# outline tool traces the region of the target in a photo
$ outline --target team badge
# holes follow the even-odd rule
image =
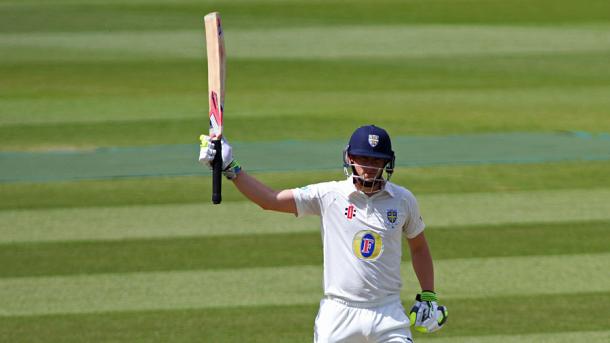
[[[353,251],[356,256],[357,257],[362,260],[374,260],[378,258],[381,254],[383,250],[383,244],[382,239],[380,235],[372,231],[364,230],[359,232],[354,236],[353,243]]]
[[[392,228],[394,228],[395,223],[396,224],[398,217],[398,211],[395,209],[387,209],[386,212],[386,218],[387,222],[386,223]]]
[[[369,134],[368,138],[368,142],[371,147],[376,147],[379,141],[379,135]]]

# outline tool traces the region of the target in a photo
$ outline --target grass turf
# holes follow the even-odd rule
[[[288,267],[152,272],[5,278],[0,279],[0,298],[3,304],[1,316],[9,316],[144,310],[165,310],[191,308],[211,308],[241,306],[287,305],[309,304],[317,302],[321,296],[322,266],[288,266]],[[608,275],[602,272],[610,260],[610,253],[591,254],[448,259],[435,262],[436,278],[436,289],[446,299],[477,299],[485,297],[512,296],[535,294],[542,296],[557,294],[581,294],[585,292],[607,292],[610,279]],[[400,295],[404,298],[411,298],[419,288],[410,265],[404,263],[401,267],[404,286]],[[212,296],[202,290],[214,290]]]
[[[322,261],[322,247],[319,232],[306,233],[262,234],[154,239],[139,239],[120,241],[92,241],[4,244],[0,250],[0,274],[4,277],[14,277],[136,272],[153,271],[229,269],[310,265],[320,265]],[[610,222],[592,222],[586,223],[521,224],[490,227],[460,227],[444,230],[427,229],[426,235],[429,241],[435,260],[467,257],[472,258],[574,254],[610,252],[606,243],[610,238]],[[403,260],[409,261],[409,253],[405,243],[403,250]]]
[[[392,180],[412,190],[417,196],[421,194],[524,191],[535,190],[610,187],[610,179],[606,177],[610,170],[610,162],[601,161],[597,162],[573,162],[521,165],[495,165],[397,168]],[[142,178],[46,183],[0,183],[0,191],[4,196],[0,198],[0,209],[18,209],[84,207],[179,203],[207,203],[211,192],[211,182],[205,177],[176,177],[174,178]],[[311,172],[262,173],[257,175],[262,181],[277,189],[292,188],[312,183],[344,178],[342,172],[339,168],[335,171]],[[223,201],[241,201],[245,200],[232,185],[225,181],[223,191]]]
[[[379,1],[374,7],[370,2],[361,0],[351,2],[349,7],[342,1],[292,1],[284,3],[272,1],[238,1],[234,2],[204,1],[195,2],[186,0],[169,2],[151,1],[135,1],[127,3],[119,1],[55,1],[51,3],[38,0],[22,1],[3,1],[2,8],[8,20],[2,21],[1,32],[64,31],[97,31],[112,28],[116,30],[178,29],[192,27],[200,22],[202,15],[215,9],[221,9],[225,17],[224,22],[227,27],[265,27],[270,28],[313,25],[333,25],[351,23],[362,25],[377,23],[475,23],[492,25],[503,24],[533,24],[544,25],[573,23],[578,24],[591,24],[608,21],[609,4],[602,0],[588,0],[587,6],[571,1],[533,0],[526,6],[519,0],[496,2],[475,0],[464,3],[447,0],[424,1],[420,0],[406,2],[390,0]]]
[[[138,239],[253,234],[315,232],[319,230],[319,218],[314,216],[297,219],[286,213],[266,213],[255,205],[245,202],[229,202],[220,207],[210,204],[178,204],[93,208],[55,209],[2,211],[0,217],[7,225],[3,225],[0,243],[64,241]],[[502,194],[490,193],[423,195],[419,197],[420,208],[428,226],[449,228],[467,225],[497,225],[501,224],[583,222],[610,220],[610,189],[570,190],[519,192]],[[539,211],[532,211],[531,207],[539,207]],[[573,199],[583,199],[575,204]]]
[[[100,341],[139,342],[162,341],[185,342],[199,341],[220,342],[284,342],[310,342],[317,305],[305,305],[221,308],[194,310],[142,311],[48,316],[0,317],[0,337],[4,341],[48,342],[54,340],[65,342]],[[577,302],[572,295],[557,295],[547,296],[542,299],[538,296],[496,297],[492,298],[453,300],[446,302],[452,312],[449,327],[434,337],[415,334],[417,340],[429,339],[433,342],[439,339],[458,340],[462,337],[478,338],[486,342],[495,342],[493,335],[507,335],[535,333],[567,333],[588,330],[608,330],[608,319],[603,316],[590,316],[590,309],[610,300],[610,293],[581,293]],[[548,320],[549,314],[563,314],[570,313],[570,320]],[[404,305],[407,309],[412,303],[405,301]],[[596,336],[590,333],[579,337]],[[526,340],[526,342],[540,342],[540,340]],[[506,312],[514,315],[505,316]]]
[[[374,120],[397,134],[446,134],[472,132],[579,130],[609,133],[608,12],[608,1],[511,1],[352,1],[348,7],[343,1],[155,1],[8,0],[0,2],[0,150],[41,150],[105,146],[192,143],[205,127],[205,76],[202,47],[201,16],[213,8],[222,12],[227,36],[229,67],[226,134],[233,140],[345,138],[355,126]],[[225,342],[311,341],[319,284],[319,243],[314,222],[290,221],[287,234],[243,235],[249,224],[279,230],[288,221],[278,215],[230,213],[246,224],[231,235],[192,237],[206,210],[209,192],[207,179],[187,177],[93,181],[66,183],[0,185],[0,212],[3,236],[0,320],[0,341],[125,341],[200,341]],[[608,341],[608,316],[590,315],[609,301],[606,251],[607,221],[592,222],[587,206],[603,212],[601,193],[608,188],[608,162],[585,162],[527,165],[415,168],[400,170],[394,179],[444,209],[439,215],[467,219],[470,226],[429,231],[431,245],[438,256],[437,287],[453,313],[448,327],[436,336],[415,336],[418,342],[527,342]],[[341,176],[339,172],[260,174],[261,178],[275,187],[289,187]],[[508,205],[506,194],[528,208],[510,220],[508,225],[487,226],[498,221],[493,205]],[[228,186],[224,211],[239,209],[253,210]],[[278,265],[255,247],[260,238],[288,265]],[[258,306],[184,309],[219,300],[232,307],[250,303]],[[18,228],[22,243],[7,243],[7,232]],[[556,220],[550,224],[514,224],[535,219]],[[473,205],[482,212],[459,214],[460,207]],[[417,287],[410,276],[406,300]],[[450,223],[446,218],[429,218],[428,223]],[[65,229],[75,230],[64,238],[53,234]],[[132,238],[125,241],[95,241],[107,238]],[[484,227],[471,226],[477,219],[487,221]],[[75,310],[108,312],[61,314]],[[282,247],[303,252],[290,256]],[[267,293],[281,282],[280,293]],[[158,310],[136,311],[156,305]],[[224,255],[243,247],[239,254]],[[282,300],[288,304],[267,306]]]
[[[376,124],[392,128],[393,135],[481,132],[577,130],[609,133],[606,116],[610,91],[610,76],[602,70],[608,53],[584,55],[458,58],[394,60],[369,63],[363,61],[347,63],[320,61],[299,62],[276,60],[235,63],[235,80],[228,79],[226,130],[229,139],[245,141],[259,140],[262,133],[273,132],[273,139],[313,139],[342,138],[348,136],[354,125],[369,123],[374,112]],[[0,92],[4,109],[0,114],[0,144],[2,150],[40,150],[59,148],[84,148],[111,146],[193,143],[206,127],[204,88],[202,63],[173,61],[169,63],[67,64],[4,66],[1,71],[11,79]],[[160,75],[168,75],[161,84],[157,81]],[[569,73],[578,67],[581,74]],[[375,75],[363,79],[362,74]]]

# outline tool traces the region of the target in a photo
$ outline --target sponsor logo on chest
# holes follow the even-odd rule
[[[356,216],[356,213],[357,211],[354,205],[353,204],[349,204],[345,209],[344,215],[350,220]]]
[[[369,211],[365,208],[359,208],[355,205],[349,202],[343,209],[343,214],[349,223],[355,218],[359,218],[359,223],[363,221],[372,226],[381,228],[393,229],[400,225],[401,218],[398,209],[394,208],[376,209],[378,210]]]
[[[352,246],[355,256],[362,260],[376,260],[380,256],[383,251],[383,241],[381,236],[377,233],[373,231],[367,230],[362,230],[357,233],[354,237]]]

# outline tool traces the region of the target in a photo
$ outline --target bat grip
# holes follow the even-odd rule
[[[222,199],[221,195],[222,175],[222,163],[223,165],[222,156],[222,149],[221,140],[219,139],[217,140],[213,140],[214,148],[216,152],[215,156],[213,160],[213,167],[212,190],[212,200],[213,204],[220,204]]]

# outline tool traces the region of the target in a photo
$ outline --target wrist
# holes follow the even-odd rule
[[[425,301],[429,302],[433,301],[437,301],[437,296],[435,292],[434,291],[424,290],[419,294],[417,296],[417,300],[420,301]]]
[[[223,173],[227,179],[231,180],[235,180],[238,176],[242,169],[241,166],[237,160],[233,160],[224,170]]]

